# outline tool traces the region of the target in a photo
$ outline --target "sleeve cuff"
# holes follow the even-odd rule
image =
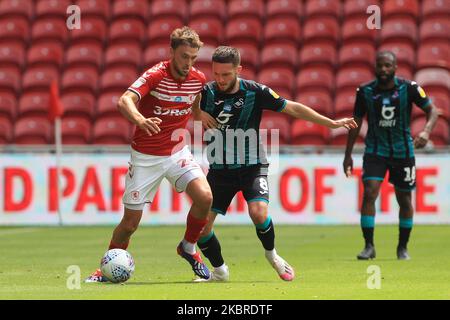
[[[131,88],[126,89],[136,94],[138,97],[139,98],[138,101],[140,101],[142,97],[141,98],[141,94],[137,91]]]
[[[283,104],[277,111],[277,112],[281,112],[285,109],[287,102],[287,100],[284,100]]]

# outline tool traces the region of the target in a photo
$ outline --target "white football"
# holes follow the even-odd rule
[[[134,260],[130,253],[125,250],[119,249],[111,249],[106,252],[101,261],[101,267],[102,275],[111,282],[115,283],[119,283],[127,281],[132,275],[135,269],[135,265]]]

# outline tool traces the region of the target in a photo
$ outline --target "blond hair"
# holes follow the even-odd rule
[[[183,45],[188,45],[194,48],[200,48],[204,45],[203,44],[200,39],[198,34],[192,29],[186,26],[184,26],[184,27],[176,29],[173,31],[170,37],[170,42],[171,48],[175,50],[178,46]]]

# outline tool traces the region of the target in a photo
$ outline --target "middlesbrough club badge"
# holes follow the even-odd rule
[[[131,196],[132,200],[139,200],[139,191],[133,191],[132,193],[131,191]]]

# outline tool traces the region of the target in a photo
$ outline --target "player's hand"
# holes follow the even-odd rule
[[[218,124],[216,120],[209,114],[206,112],[202,111],[200,117],[200,121],[201,119],[204,128],[207,129],[213,129],[217,128]]]
[[[163,121],[159,118],[155,117],[150,117],[152,118],[146,118],[140,121],[137,125],[140,129],[144,130],[149,136],[152,136],[159,133],[162,130],[159,128],[159,124]]]
[[[353,160],[351,156],[345,156],[343,163],[343,170],[347,178],[352,176],[353,168]]]
[[[414,146],[419,149],[425,147],[429,139],[429,133],[425,131],[422,131],[415,137],[414,142]]]
[[[354,119],[355,118],[342,118],[344,119],[334,120],[331,127],[333,129],[344,127],[349,130],[357,128],[358,126]]]

